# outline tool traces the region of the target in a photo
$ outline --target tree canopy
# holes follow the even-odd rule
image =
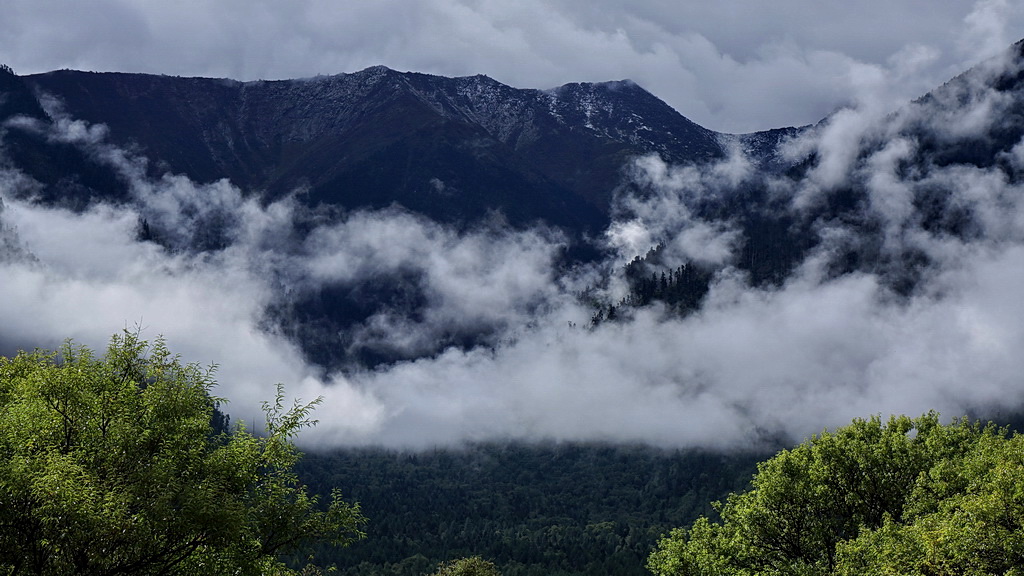
[[[127,332],[113,337],[104,356],[97,358],[89,348],[68,343],[56,351],[23,352],[11,359],[0,357],[0,574],[75,574],[86,575],[143,574],[249,574],[288,573],[278,558],[317,540],[345,545],[361,537],[365,521],[358,506],[347,504],[336,491],[325,507],[300,484],[292,470],[300,455],[291,440],[299,430],[313,423],[309,416],[318,401],[285,407],[282,387],[266,406],[266,434],[254,435],[237,426],[233,431],[215,430],[214,369],[184,363],[159,340],[151,344]]]
[[[473,556],[442,563],[438,568],[439,569],[430,576],[502,576],[497,567],[493,563],[478,556]]]
[[[716,503],[720,521],[701,518],[688,529],[676,529],[664,538],[649,559],[648,568],[658,576],[749,575],[887,575],[891,574],[952,575],[1022,575],[1024,563],[1024,437],[962,419],[943,426],[934,412],[915,419],[894,416],[885,424],[877,416],[815,437],[760,464],[749,491],[730,495],[724,503]]]

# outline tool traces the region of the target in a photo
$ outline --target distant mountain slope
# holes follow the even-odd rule
[[[110,167],[89,157],[89,153],[73,143],[51,138],[30,128],[32,123],[49,124],[52,120],[41,103],[40,96],[24,78],[16,76],[9,68],[2,68],[0,74],[0,168],[12,168],[28,175],[41,185],[33,192],[40,198],[51,203],[82,208],[94,199],[122,200],[126,197],[127,188]]]
[[[151,184],[166,174],[182,175],[200,184],[227,178],[245,194],[269,202],[298,190],[297,199],[309,208],[328,207],[295,228],[304,231],[362,208],[386,208],[394,205],[463,231],[503,219],[522,231],[539,222],[559,228],[568,246],[561,263],[603,258],[598,239],[614,217],[614,201],[634,157],[655,153],[673,164],[696,164],[724,157],[733,139],[698,126],[631,81],[567,85],[551,90],[518,90],[483,76],[447,78],[374,67],[356,73],[297,80],[248,82],[135,74],[64,71],[20,77],[4,71],[0,115],[5,147],[0,157],[39,185],[21,189],[45,203],[83,209],[97,201],[133,204],[138,167],[114,166],[125,159],[142,159]],[[388,311],[419,319],[429,291],[417,273],[386,269],[367,286],[339,281],[300,289],[274,300],[266,320],[300,343],[307,355],[321,365],[377,364],[421,353],[375,348],[347,331],[372,331],[375,319]],[[200,252],[225,248],[230,242],[223,229],[235,220],[212,201],[192,207],[200,228],[184,233],[140,215],[140,238],[165,244],[167,248]],[[488,321],[438,329],[425,353],[451,346],[472,347],[497,337],[503,323]]]
[[[497,208],[515,224],[542,220],[572,230],[597,230],[605,226],[611,194],[620,181],[620,167],[634,155],[656,152],[672,162],[704,161],[724,154],[718,134],[694,124],[633,82],[571,84],[550,91],[513,89],[484,76],[451,79],[374,67],[356,73],[300,80],[247,82],[133,74],[62,71],[24,77],[25,84],[36,92],[55,96],[70,117],[108,126],[114,143],[134,147],[149,159],[154,172],[172,171],[202,182],[227,178],[241,187],[278,196],[299,187],[307,188],[307,201],[350,207],[398,204],[444,222],[470,222]]]

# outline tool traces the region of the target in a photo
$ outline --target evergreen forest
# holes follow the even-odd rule
[[[335,487],[343,487],[346,497],[358,502],[368,518],[367,539],[335,552],[323,547],[316,556],[321,562],[336,564],[341,574],[419,576],[443,561],[477,554],[496,563],[504,575],[649,575],[644,566],[651,549],[663,534],[713,511],[709,503],[746,487],[756,462],[764,453],[725,455],[708,452],[665,450],[642,446],[559,444],[490,443],[418,453],[406,453],[380,449],[343,450],[307,453],[295,469],[313,492],[327,494]]]

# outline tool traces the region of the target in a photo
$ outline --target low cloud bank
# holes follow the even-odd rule
[[[1019,97],[987,87],[1014,62],[1005,60],[893,115],[870,104],[844,110],[785,145],[786,155],[808,166],[802,177],[760,173],[738,150],[717,165],[672,167],[655,158],[638,159],[614,221],[604,237],[609,262],[567,271],[557,265],[566,239],[554,229],[513,230],[495,221],[461,233],[402,210],[360,211],[325,217],[288,198],[264,205],[225,181],[201,185],[175,175],[147,179],[141,161],[107,143],[104,129],[64,118],[52,126],[26,125],[9,129],[52,130],[50,137],[85,147],[131,182],[132,202],[124,205],[97,204],[80,213],[32,202],[32,182],[10,168],[0,176],[0,346],[7,355],[19,347],[56,346],[67,337],[100,349],[115,331],[141,325],[145,337],[163,336],[189,361],[218,363],[220,390],[234,419],[259,420],[259,402],[271,398],[277,381],[302,400],[323,396],[318,425],[303,441],[320,446],[379,444],[417,448],[486,439],[641,441],[659,445],[734,448],[783,437],[796,439],[871,413],[1010,413],[1024,403],[1024,299],[1024,190],[1014,176],[1024,168],[1024,141],[1008,148],[992,166],[935,162],[921,151],[936,142],[950,147],[986,137]],[[414,283],[416,303],[394,302],[339,336],[339,341],[402,351],[415,358],[367,370],[325,373],[267,317],[267,309],[322,288],[397,280]],[[735,261],[744,241],[739,223],[702,217],[701,202],[764,189],[797,218],[814,218],[815,246],[783,283],[754,287]],[[624,289],[620,265],[662,243],[666,266],[695,262],[718,269],[701,309],[681,318],[654,306],[628,312],[618,321],[588,326],[592,311],[576,296],[587,287],[607,286],[597,297],[615,301]],[[846,186],[863,192],[856,219],[815,217]],[[838,271],[836,262],[868,244],[879,264]],[[452,333],[487,334],[485,346],[433,348]],[[894,290],[890,277],[913,260],[915,284],[910,292]],[[926,215],[919,199],[937,191],[943,200]],[[163,244],[142,239],[144,221]],[[956,212],[958,226],[935,225]]]

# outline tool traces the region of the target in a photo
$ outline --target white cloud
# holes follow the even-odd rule
[[[636,193],[628,187],[617,197],[613,208],[615,218],[605,234],[608,245],[616,254],[620,262],[625,263],[660,245],[664,247],[663,265],[671,269],[691,262],[716,265],[730,262],[739,241],[739,231],[725,222],[704,220],[694,214],[694,207],[715,197],[729,194],[753,173],[752,166],[738,148],[732,148],[729,156],[707,166],[669,166],[655,154],[635,159],[632,164],[630,180],[641,189]]]
[[[871,275],[853,275],[822,284],[797,278],[778,291],[759,291],[740,286],[718,286],[704,312],[684,320],[663,319],[656,310],[640,311],[630,323],[604,324],[592,331],[547,325],[498,350],[451,351],[439,357],[406,363],[362,378],[365,388],[377,390],[383,404],[392,408],[376,440],[400,445],[429,446],[461,439],[503,438],[642,441],[674,446],[747,447],[763,434],[786,432],[796,439],[874,412],[918,414],[933,408],[952,416],[970,410],[1020,407],[1019,378],[1024,361],[1012,352],[1024,343],[1024,309],[1016,296],[1024,250],[1017,248],[984,255],[943,279],[944,297],[923,297],[904,304],[893,300]]]
[[[959,39],[959,49],[974,54],[979,54],[986,58],[996,56],[1002,52],[1007,45],[1020,39],[1010,35],[1009,30],[1014,28],[1010,25],[1020,13],[1020,5],[1009,0],[980,0],[975,3],[970,12],[963,19],[965,26],[964,31]]]
[[[380,310],[354,336],[357,345],[396,350],[417,354],[435,349],[446,333],[487,333],[527,323],[536,311],[567,297],[556,282],[553,265],[565,241],[560,234],[549,230],[515,231],[493,224],[465,233],[459,233],[419,216],[398,210],[358,212],[340,221],[314,230],[303,244],[305,274],[313,287],[325,284],[357,285],[369,279],[382,279],[386,282],[407,282],[414,277],[419,284],[424,299],[414,321],[409,319],[410,309]]]
[[[662,242],[671,263],[698,261],[721,268],[703,308],[683,319],[655,307],[635,311],[628,320],[584,328],[591,313],[574,295],[595,280],[595,269],[568,272],[555,267],[563,239],[551,230],[513,231],[493,223],[459,233],[400,210],[353,212],[301,234],[293,222],[306,216],[292,199],[261,205],[226,181],[200,185],[176,175],[148,179],[139,160],[107,143],[104,129],[59,116],[53,137],[86,148],[131,181],[132,206],[97,205],[81,213],[41,207],[14,193],[32,186],[14,173],[0,176],[0,235],[36,258],[0,258],[0,346],[53,346],[68,336],[98,348],[117,330],[141,324],[190,360],[219,363],[222,389],[235,419],[251,420],[278,381],[303,399],[324,395],[319,426],[304,441],[337,444],[379,443],[421,446],[494,438],[643,441],[674,446],[741,446],[779,432],[798,438],[867,414],[1020,408],[1024,305],[1018,294],[1024,278],[1024,191],[996,168],[904,166],[920,149],[919,134],[957,143],[998,122],[1006,97],[968,85],[966,115],[913,104],[893,117],[885,106],[901,93],[887,85],[947,64],[926,35],[870,54],[862,45],[856,56],[803,45],[814,39],[726,40],[721,30],[690,33],[677,19],[658,22],[654,4],[610,30],[598,12],[557,10],[534,31],[524,27],[530,6],[565,7],[572,3],[529,3],[518,7],[481,3],[433,3],[410,10],[409,23],[438,18],[438,30],[453,30],[452,52],[476,34],[496,36],[480,53],[552,46],[551,56],[533,70],[558,75],[559,55],[590,47],[593,54],[618,54],[652,73],[678,65],[683,89],[689,80],[683,46],[711,59],[707,78],[720,71],[793,70],[793,77],[830,68],[829,90],[852,88],[843,98],[852,105],[791,144],[792,157],[815,158],[806,179],[771,181],[774,191],[808,205],[824,201],[836,186],[856,184],[866,192],[864,220],[882,223],[889,256],[917,250],[928,257],[927,272],[910,295],[896,296],[883,273],[866,269],[836,277],[828,270],[840,248],[867,241],[855,223],[819,222],[820,245],[781,286],[753,287],[730,265],[743,241],[734,223],[700,218],[696,205],[763,183],[740,152],[712,165],[672,167],[653,157],[638,160],[633,175],[642,194],[621,196],[616,220],[605,236],[617,259],[610,269]],[[306,290],[405,274],[414,279],[424,301],[413,318],[399,308],[380,310],[353,333],[361,341],[433,354],[371,371],[329,375],[306,362],[297,346],[264,325],[266,307]],[[961,236],[922,227],[914,195],[935,189],[970,218],[970,232]],[[194,29],[199,47],[218,45],[194,16],[163,12],[170,24],[126,2],[124,21],[147,21],[139,40]],[[321,4],[310,1],[289,16],[322,36],[301,36],[279,58],[325,40],[338,15],[312,25]],[[491,330],[493,346],[438,351],[430,347],[443,333],[480,328]],[[173,251],[136,239],[141,218],[155,226]],[[355,7],[352,17],[384,18],[390,3]],[[274,5],[255,3],[256,22],[272,30]],[[720,108],[723,119],[759,106],[737,101]],[[389,37],[396,54],[427,40]],[[990,10],[1013,11],[1010,4],[982,3],[977,6],[982,24]],[[217,227],[212,249],[194,249],[213,224]],[[1020,143],[1005,155],[1014,166],[1021,165]],[[183,66],[203,61],[199,50],[183,55]],[[963,15],[964,5],[937,20]],[[252,63],[269,57],[257,49]]]

